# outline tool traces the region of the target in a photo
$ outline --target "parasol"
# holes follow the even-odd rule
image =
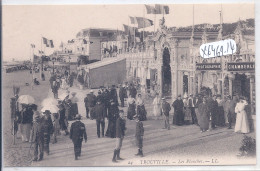
[[[60,110],[59,109],[57,106],[53,105],[47,105],[49,106],[44,106],[41,110],[41,112],[46,112],[44,111],[48,110],[52,113],[56,113]]]
[[[43,100],[41,104],[43,106],[47,106],[52,105],[57,106],[58,105],[58,101],[56,99],[52,98],[47,98]]]
[[[35,101],[33,97],[29,95],[22,95],[18,98],[18,102],[22,104],[33,104]]]
[[[61,100],[63,100],[68,96],[70,95],[68,93],[64,93],[60,95],[59,98]]]

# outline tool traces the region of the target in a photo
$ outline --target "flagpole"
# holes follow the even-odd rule
[[[136,42],[135,33],[136,29],[135,31],[135,25],[134,27],[134,49],[136,46]],[[136,18],[135,17],[135,19],[136,19]]]
[[[143,46],[144,44],[144,31],[145,23],[144,25],[145,13],[145,7],[144,5],[143,12]]]
[[[31,88],[33,91],[34,79],[34,51],[32,47],[31,46],[32,52],[32,61],[31,59],[32,65],[32,69],[31,67],[32,71],[32,79]]]
[[[155,26],[156,24],[155,25],[156,21],[156,13],[155,15],[156,12],[154,10],[154,36],[155,34]]]
[[[129,52],[129,39],[130,41],[129,32],[130,32],[129,29],[130,29],[129,26],[129,15],[128,18],[128,33],[126,34],[128,34],[127,47]]]

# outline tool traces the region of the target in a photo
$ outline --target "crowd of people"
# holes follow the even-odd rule
[[[179,126],[187,124],[197,124],[200,128],[201,132],[209,131],[218,127],[223,127],[227,126],[229,130],[232,129],[232,125],[235,125],[235,132],[247,133],[251,132],[250,131],[248,116],[246,112],[246,107],[248,103],[246,98],[242,96],[234,95],[232,99],[229,95],[224,99],[221,98],[221,95],[214,95],[211,97],[207,96],[197,95],[194,98],[192,94],[189,96],[182,99],[180,94],[177,99],[173,102],[172,106],[174,109],[173,124]],[[166,110],[166,114],[170,110],[170,105],[168,104],[166,105],[167,102],[162,102],[162,111]],[[158,107],[155,104],[158,104],[158,99],[154,99],[154,109]],[[158,112],[158,108],[153,110]],[[168,114],[164,115],[168,116]]]
[[[39,161],[43,159],[44,151],[49,156],[49,144],[52,138],[52,143],[57,143],[57,137],[62,131],[72,139],[74,146],[75,161],[81,156],[81,149],[83,138],[87,143],[87,136],[85,124],[79,120],[83,117],[79,114],[78,105],[79,100],[74,92],[71,93],[67,90],[65,98],[59,98],[57,87],[65,83],[58,81],[63,79],[51,74],[50,82],[51,88],[57,103],[58,110],[54,113],[49,110],[38,112],[36,104],[21,104],[22,108],[17,117],[19,125],[22,141],[26,142],[30,142],[34,144],[34,156],[33,161]],[[246,98],[235,94],[232,99],[229,95],[224,101],[220,95],[213,95],[212,97],[199,95],[186,97],[182,98],[180,94],[171,106],[164,97],[162,99],[157,93],[153,101],[153,113],[157,121],[163,115],[164,124],[164,128],[170,130],[170,112],[172,107],[174,111],[172,124],[180,126],[190,124],[194,124],[198,126],[202,132],[213,130],[217,127],[222,127],[227,126],[229,130],[235,124],[234,132],[246,133],[250,133],[249,123],[245,109],[248,103]],[[117,93],[117,89],[115,85],[107,88],[101,86],[96,96],[92,89],[86,95],[84,101],[86,112],[86,119],[96,120],[97,134],[98,138],[104,137],[115,138],[116,144],[112,160],[114,163],[121,159],[120,152],[125,134],[126,126],[126,122],[124,111],[119,109],[125,107],[126,102],[127,112],[126,117],[127,119],[136,121],[136,131],[135,136],[137,144],[138,150],[137,156],[143,156],[143,150],[142,152],[144,131],[142,120],[143,121],[147,120],[147,113],[145,107],[145,102],[141,95],[133,84],[125,85],[119,85],[119,93]],[[105,132],[105,121],[107,117],[108,123],[107,129]],[[71,124],[69,132],[69,120],[77,120]],[[65,79],[66,84],[69,77]],[[73,86],[73,81],[69,85]],[[118,100],[120,98],[120,105]]]

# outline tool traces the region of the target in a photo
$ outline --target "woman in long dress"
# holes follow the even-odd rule
[[[76,92],[73,92],[72,95],[71,100],[70,98],[71,102],[71,117],[73,120],[78,113],[78,106],[77,101],[78,103],[78,98],[76,96]]]
[[[112,100],[110,100],[110,105],[108,107],[108,115],[107,117],[108,121],[108,125],[107,130],[105,136],[112,138],[115,138],[116,136],[116,122],[119,116],[119,109],[117,104]]]
[[[158,120],[161,114],[161,100],[158,95],[158,93],[156,93],[156,96],[153,101],[153,109],[154,115],[156,118],[156,120]]]
[[[188,101],[188,97],[186,97],[183,99],[184,109],[184,120],[185,124],[190,124],[192,121],[191,111],[189,107]]]
[[[138,94],[138,97],[136,101],[137,107],[137,114],[139,118],[140,121],[144,121],[147,120],[146,115],[147,114],[144,104],[144,100],[142,98],[141,94]]]
[[[135,107],[136,108],[135,100],[130,94],[129,97],[127,101],[128,106],[127,117],[129,120],[133,120],[133,117],[136,113]]]
[[[243,97],[240,97],[240,101],[237,104],[235,108],[235,113],[237,114],[236,119],[235,130],[234,130],[235,132],[248,133],[250,132],[249,124],[246,111],[245,112],[245,108],[248,104],[246,100],[245,101]]]
[[[198,123],[200,127],[202,133],[203,132],[204,132],[208,130],[209,128],[209,109],[207,104],[206,103],[206,99],[207,98],[203,97],[203,102],[199,104],[198,111]]]
[[[216,99],[218,103],[217,114],[217,121],[216,125],[219,126],[225,126],[225,118],[224,114],[225,116],[224,112],[225,114],[224,109],[224,101],[222,100],[220,95],[217,95],[217,99]]]

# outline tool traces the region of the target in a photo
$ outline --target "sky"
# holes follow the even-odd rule
[[[58,49],[61,42],[66,42],[71,39],[75,38],[76,34],[82,29],[91,27],[98,28],[109,28],[123,30],[123,24],[129,24],[129,16],[138,17],[144,17],[155,21],[156,28],[158,28],[158,20],[162,18],[162,15],[156,15],[156,19],[153,14],[147,14],[144,5],[123,5],[119,5],[2,5],[2,57],[4,61],[10,61],[14,58],[16,60],[29,60],[32,56],[31,44],[36,44],[35,53],[39,50],[45,50],[47,55]],[[170,14],[165,16],[167,27],[177,26],[176,27],[192,25],[193,4],[172,4],[168,5],[170,9]],[[223,22],[226,23],[233,22],[250,18],[254,18],[254,4],[245,3],[238,3],[234,4],[222,4]],[[197,24],[206,23],[217,24],[220,22],[219,15],[221,8],[221,4],[194,4],[194,23]],[[45,37],[53,40],[55,48],[44,48],[41,44],[41,37]],[[145,30],[153,31],[154,27],[153,26]]]

